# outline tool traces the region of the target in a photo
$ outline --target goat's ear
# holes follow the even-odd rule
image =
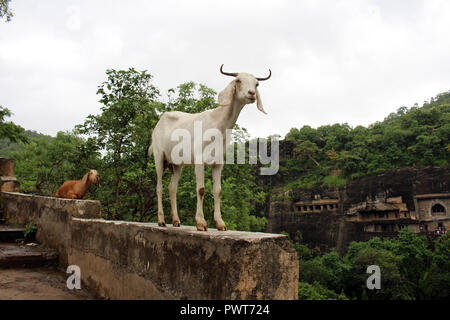
[[[236,89],[235,83],[234,79],[226,88],[219,93],[218,100],[219,106],[224,106],[231,105],[234,98]]]
[[[259,110],[265,114],[267,114],[263,108],[262,102],[260,97],[258,89],[256,89],[256,94],[257,106],[258,110]]]

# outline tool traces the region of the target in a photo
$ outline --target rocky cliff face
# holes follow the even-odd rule
[[[288,232],[294,240],[297,230],[302,233],[304,243],[312,247],[319,247],[325,249],[334,247],[341,251],[345,250],[348,243],[352,241],[365,241],[374,236],[395,236],[400,228],[414,223],[417,230],[419,222],[415,216],[415,196],[425,194],[437,194],[450,193],[450,169],[434,167],[420,169],[414,168],[404,168],[381,174],[349,181],[345,187],[332,189],[318,188],[311,190],[274,190],[269,198],[266,214],[268,218],[268,232]],[[385,220],[377,220],[380,224],[379,228],[350,214],[353,208],[364,203],[389,203],[393,198],[401,202],[398,206],[407,210],[407,217],[403,216],[404,209],[399,212],[400,216],[396,220],[395,211],[389,214],[389,210],[383,210],[379,208],[390,208],[391,206],[382,205],[374,206],[370,217],[375,217],[382,212],[387,215]],[[326,205],[319,205],[327,201],[338,200],[338,207],[332,210]]]
[[[414,198],[415,195],[436,193],[445,193],[450,192],[450,170],[445,168],[432,167],[423,169],[411,168],[405,168],[399,169],[386,173],[374,176],[366,177],[353,181],[347,185],[345,190],[346,198],[344,204],[346,209],[353,203],[363,202],[368,198],[372,199],[379,198],[391,198],[401,196],[409,211],[415,211]]]

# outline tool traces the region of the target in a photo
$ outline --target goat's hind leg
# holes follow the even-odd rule
[[[177,208],[176,196],[178,184],[181,174],[182,170],[182,166],[180,165],[173,165],[173,171],[170,184],[169,185],[169,189],[171,205],[171,210],[172,224],[175,228],[180,226],[180,220],[178,215]]]
[[[156,170],[157,180],[156,192],[157,196],[158,208],[158,225],[161,226],[166,226],[163,209],[162,200],[162,195],[163,187],[162,180],[164,168],[163,166],[163,162],[164,160],[163,155],[159,155],[154,152],[155,170]]]
[[[203,209],[203,201],[205,192],[204,183],[204,165],[202,164],[196,164],[195,167],[195,171],[197,190],[197,209],[195,219],[197,223],[197,230],[200,231],[207,231],[207,224],[204,218]]]
[[[223,166],[223,164],[217,164],[212,167],[213,188],[214,202],[214,221],[215,219],[217,229],[221,231],[226,231],[227,229],[225,224],[221,216],[220,202],[221,188],[221,174]]]

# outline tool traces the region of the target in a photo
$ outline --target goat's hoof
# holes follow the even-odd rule
[[[166,223],[164,222],[158,222],[158,225],[161,227],[166,227]]]
[[[227,231],[227,227],[224,225],[222,226],[217,226],[217,230],[222,231]]]
[[[204,224],[198,223],[197,226],[197,230],[200,231],[207,231],[207,227],[206,224]]]
[[[174,227],[180,227],[181,226],[180,221],[173,221],[172,224]]]

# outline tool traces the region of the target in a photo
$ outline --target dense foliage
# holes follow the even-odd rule
[[[6,121],[6,117],[7,118],[11,116],[11,111],[7,108],[0,106],[0,141],[8,141],[12,143],[23,142],[28,142],[28,138],[23,128],[17,125],[10,121]]]
[[[89,142],[69,132],[60,132],[54,137],[42,135],[37,138],[32,138],[29,143],[21,145],[21,148],[10,152],[9,156],[16,159],[16,175],[21,184],[21,191],[53,196],[63,181],[71,179],[80,179],[88,170],[91,167],[95,168],[100,161],[99,154]]]
[[[11,19],[14,15],[9,6],[9,4],[11,0],[0,0],[0,19],[2,19],[4,17],[6,21],[7,22],[11,21]]]
[[[14,142],[9,139],[9,138],[0,136],[0,157],[6,157],[10,156],[11,152],[16,151],[22,149],[23,145],[18,142]],[[26,137],[26,141],[24,142],[28,142],[33,139],[41,137],[46,135],[38,133],[35,131],[26,130],[23,132]]]
[[[289,173],[288,177],[296,177],[288,181],[283,181],[289,187],[295,187],[308,189],[321,184],[328,187],[345,185],[346,179],[385,172],[397,168],[409,166],[421,167],[426,166],[448,166],[450,157],[450,92],[440,94],[420,107],[416,105],[411,108],[401,107],[395,113],[391,113],[383,122],[378,122],[368,127],[358,126],[353,128],[346,124],[338,124],[322,126],[316,129],[306,126],[299,129],[294,128],[286,135],[285,140],[287,144],[292,146],[292,156],[280,162],[280,173]],[[331,172],[339,173],[330,176]]]
[[[345,255],[341,257],[333,250],[321,255],[302,244],[298,241],[294,242],[294,246],[299,254],[300,264],[299,299],[314,300],[340,300],[353,299],[385,300],[448,299],[450,292],[450,235],[441,235],[431,243],[424,237],[404,229],[399,232],[398,238],[382,240],[376,237],[366,242],[351,242]],[[381,289],[368,289],[366,283],[369,275],[366,268],[371,265],[376,265],[380,267],[381,273]]]

